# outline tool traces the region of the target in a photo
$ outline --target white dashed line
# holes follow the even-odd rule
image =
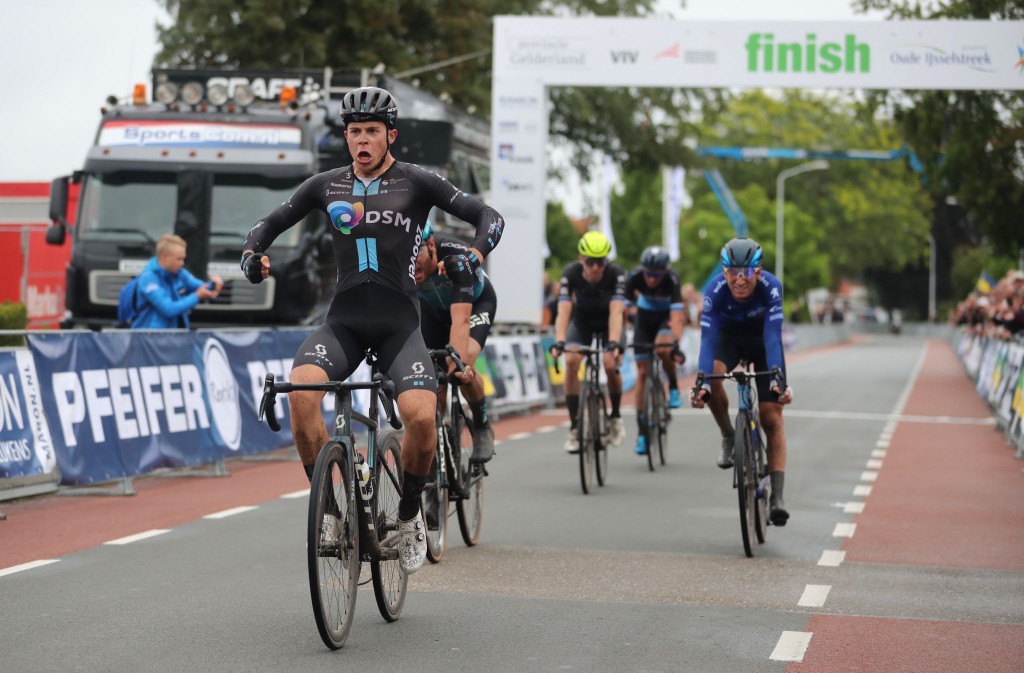
[[[866,466],[867,468],[876,470],[881,469],[883,465],[883,461],[879,459],[872,458],[867,461]]]
[[[882,449],[886,449],[890,446],[890,441],[886,439],[881,439],[876,442],[876,448]]]
[[[506,441],[514,441],[529,438],[534,434],[531,432],[521,432],[512,434],[506,437]]]
[[[256,506],[240,506],[219,512],[203,516],[204,519],[221,519],[258,509]]]
[[[853,494],[854,496],[865,497],[869,496],[872,491],[872,486],[862,484],[854,487]]]
[[[872,457],[877,458],[885,458],[887,454],[887,451],[880,449],[876,449],[871,452]]]
[[[803,660],[804,655],[812,637],[812,633],[808,632],[784,631],[770,657],[771,660],[780,661],[788,661],[799,662]]]
[[[561,427],[560,425],[548,425],[537,429],[535,432],[538,433],[544,433],[554,431]]]
[[[865,502],[854,501],[856,502],[847,502],[843,508],[845,513],[849,513],[858,514],[863,512],[865,507]]]
[[[833,533],[833,537],[840,537],[853,538],[856,528],[856,524],[850,523],[836,523]]]
[[[306,497],[310,494],[310,489],[309,488],[299,491],[297,491],[282,495],[281,498],[286,499],[296,499]]]
[[[169,532],[169,529],[155,529],[148,531],[105,542],[106,545],[124,545],[150,538]]]
[[[38,560],[10,567],[4,569],[0,569],[0,577],[43,566],[58,562],[59,559],[48,559],[46,560]]]
[[[822,607],[826,600],[831,587],[830,585],[806,585],[804,592],[798,602],[798,606],[805,607]]]
[[[878,475],[877,471],[863,471],[860,477],[861,481],[865,481],[872,482],[877,480]]]
[[[845,560],[845,551],[831,550],[824,550],[817,564],[818,566],[837,567]]]

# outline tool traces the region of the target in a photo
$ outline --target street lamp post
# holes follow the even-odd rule
[[[928,322],[933,323],[937,320],[936,309],[936,243],[933,235],[929,232],[928,237],[930,249],[929,252],[929,284],[928,307]]]
[[[781,171],[777,178],[777,201],[776,236],[776,265],[775,274],[781,284],[783,282],[784,264],[784,218],[785,180],[795,175],[811,171],[829,169],[829,162],[822,160],[815,160]]]

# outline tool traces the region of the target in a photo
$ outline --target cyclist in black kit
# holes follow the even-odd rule
[[[497,301],[493,286],[483,270],[479,269],[465,282],[441,275],[438,269],[439,261],[453,255],[465,254],[468,245],[456,239],[438,237],[434,235],[432,224],[428,221],[424,228],[421,247],[416,264],[416,277],[420,301],[421,320],[420,325],[426,346],[430,349],[439,349],[450,343],[460,355],[468,375],[467,380],[451,366],[450,373],[463,382],[462,392],[472,411],[473,452],[469,461],[479,463],[486,463],[494,456],[494,436],[487,416],[486,401],[482,379],[475,375],[472,365],[482,351],[494,319]]]
[[[362,361],[365,348],[375,348],[380,366],[396,384],[399,412],[406,427],[401,453],[405,476],[399,509],[400,563],[406,574],[420,569],[427,551],[419,498],[434,455],[436,382],[420,330],[415,268],[423,226],[434,205],[476,226],[476,238],[467,251],[441,261],[442,270],[455,277],[469,277],[498,242],[505,222],[497,212],[440,177],[413,164],[396,161],[389,150],[396,137],[397,103],[387,90],[365,86],[344,94],[340,111],[353,164],[315,175],[304,182],[286,202],[255,224],[246,237],[241,262],[242,271],[255,284],[269,276],[270,258],[265,254],[275,238],[315,209],[327,213],[333,226],[331,231],[338,268],[337,289],[325,323],[304,341],[295,358],[289,380],[297,384],[346,379]],[[293,435],[307,476],[311,475],[320,448],[329,440],[320,409],[323,393],[302,391],[289,393]],[[326,534],[337,534],[337,521],[324,520]]]
[[[637,368],[636,391],[637,421],[642,429],[646,423],[646,415],[650,410],[644,409],[644,388],[649,364],[657,366],[657,359],[661,359],[668,381],[669,395],[668,404],[669,408],[679,408],[682,402],[678,386],[675,363],[686,361],[678,347],[685,321],[679,279],[669,267],[670,257],[666,250],[657,246],[650,246],[641,253],[641,267],[633,272],[626,281],[625,294],[627,301],[635,307],[634,326],[634,344],[650,344],[673,345],[653,352],[635,352]],[[635,453],[645,455],[648,450],[645,433],[639,432]]]
[[[599,231],[589,231],[578,242],[579,261],[569,264],[563,272],[555,327],[556,343],[551,349],[555,357],[565,351],[566,374],[564,380],[566,399],[571,425],[565,444],[565,451],[576,454],[579,450],[576,428],[579,399],[578,371],[582,356],[565,349],[566,344],[589,346],[595,335],[601,335],[605,344],[603,363],[606,371],[611,408],[608,440],[615,446],[621,446],[625,436],[620,410],[622,387],[621,376],[617,370],[623,327],[625,273],[621,267],[608,261],[611,245],[607,237]]]

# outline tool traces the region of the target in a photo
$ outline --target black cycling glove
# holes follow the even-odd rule
[[[446,277],[457,285],[471,285],[476,281],[475,271],[479,266],[479,262],[474,267],[470,256],[464,253],[448,255],[443,261]]]
[[[250,252],[245,252],[242,257],[240,265],[244,275],[251,284],[258,284],[263,281],[262,270],[262,261],[263,255]]]

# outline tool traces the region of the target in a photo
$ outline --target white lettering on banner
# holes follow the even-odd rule
[[[99,443],[107,441],[102,419],[113,417],[119,440],[161,434],[159,412],[163,411],[168,433],[177,433],[209,427],[210,423],[202,393],[203,387],[199,370],[194,364],[87,370],[79,372],[57,372],[52,375],[52,385],[65,446],[78,446],[76,426],[88,419],[93,441]]]
[[[35,367],[31,352],[26,350],[14,352],[21,382],[22,389],[27,406],[26,411],[32,434],[36,458],[43,469],[44,473],[52,472],[56,466],[56,456],[44,410]]]
[[[26,290],[26,309],[29,318],[45,318],[53,316],[61,316],[64,311],[64,289],[60,286],[53,288],[47,284],[41,288],[35,284],[28,284]]]
[[[246,364],[246,368],[249,375],[250,387],[257,410],[261,401],[267,373],[275,375],[275,383],[286,382],[292,365],[292,358],[261,361],[251,361]],[[287,395],[278,395],[276,404],[275,413],[280,422],[289,415],[288,400]]]
[[[31,449],[28,444],[28,440],[23,438],[16,440],[0,441],[0,463],[7,463],[22,462],[30,460],[32,456]]]
[[[18,389],[15,383],[15,379],[13,374],[11,374],[9,383],[2,377],[0,377],[0,431],[9,430],[14,430],[15,422],[19,430],[24,429],[24,423],[21,408],[20,399],[17,393]]]

